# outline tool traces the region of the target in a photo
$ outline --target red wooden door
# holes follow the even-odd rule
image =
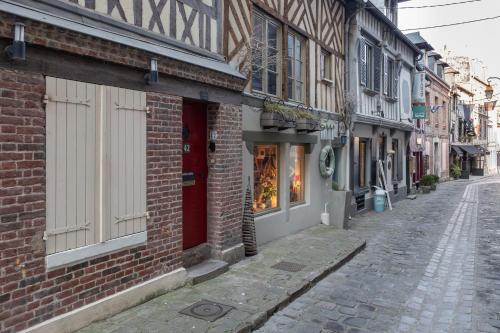
[[[207,118],[206,107],[201,104],[184,104],[182,121],[183,155],[183,248],[188,249],[203,243],[207,241],[207,178],[208,174],[207,161]]]

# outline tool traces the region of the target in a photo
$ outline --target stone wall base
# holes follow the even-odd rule
[[[234,246],[224,250],[218,251],[220,250],[213,250],[212,253],[212,257],[216,259],[222,260],[230,264],[233,264],[241,260],[245,257],[245,251],[243,243],[241,243]]]
[[[82,328],[97,320],[101,320],[160,295],[172,290],[182,287],[186,284],[188,279],[186,270],[180,267],[179,269],[152,279],[107,297],[100,300],[59,316],[54,317],[46,321],[22,331],[22,333],[60,333],[73,332]]]

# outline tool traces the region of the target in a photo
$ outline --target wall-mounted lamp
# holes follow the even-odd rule
[[[156,58],[151,58],[150,61],[150,72],[145,75],[145,78],[146,84],[150,85],[155,84],[159,82],[158,69],[158,62]]]
[[[14,25],[14,40],[12,44],[6,47],[5,52],[7,57],[12,60],[26,60],[26,48],[24,36],[24,29],[25,27],[23,23],[17,22]]]

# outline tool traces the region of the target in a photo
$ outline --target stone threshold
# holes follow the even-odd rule
[[[97,322],[79,331],[80,333],[101,332],[116,332],[121,331],[136,332],[249,332],[260,327],[275,313],[307,291],[326,276],[340,268],[365,248],[366,241],[357,236],[355,232],[347,230],[338,230],[327,226],[319,225],[288,236],[260,247],[258,255],[246,259],[230,267],[229,271],[210,280],[199,284],[186,286],[124,311],[103,321]],[[201,300],[206,300],[227,305],[234,308],[220,318],[212,322],[181,314],[180,311]],[[277,269],[272,267],[281,262],[291,263],[299,271],[293,272]]]

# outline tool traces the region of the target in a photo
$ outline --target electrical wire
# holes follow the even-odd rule
[[[466,4],[470,3],[479,2],[483,0],[465,0],[467,1],[456,2],[441,4],[433,5],[413,6],[403,6],[405,7],[393,6],[381,7],[370,5],[368,5],[364,8],[377,8],[383,10],[388,9],[386,8],[399,9],[422,9],[429,8],[444,7],[449,6]]]
[[[425,30],[430,29],[446,27],[462,25],[472,23],[481,22],[490,20],[499,19],[500,15],[498,16],[490,17],[473,20],[467,21],[458,22],[449,24],[430,26],[425,27],[413,28],[401,29],[401,31],[402,31]]]

